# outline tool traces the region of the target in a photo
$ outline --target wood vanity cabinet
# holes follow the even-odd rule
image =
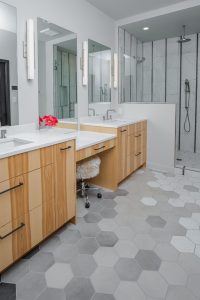
[[[146,164],[147,140],[147,121],[142,121],[130,125],[121,127],[117,129],[110,127],[105,127],[86,125],[81,125],[81,130],[90,131],[109,133],[117,135],[117,140],[116,144],[117,150],[117,155],[118,175],[118,184],[122,181],[132,173],[142,166]]]
[[[0,159],[0,273],[14,262],[21,257],[63,225],[70,220],[75,221],[76,211],[76,201],[75,146],[75,141],[73,140],[64,143],[17,155],[8,158]]]

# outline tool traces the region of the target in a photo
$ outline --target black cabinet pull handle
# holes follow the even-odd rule
[[[19,183],[19,184],[15,186],[1,192],[0,191],[0,195],[1,195],[8,192],[18,188],[22,186],[23,184],[24,183]]]
[[[101,147],[93,150],[97,151],[105,148],[105,146],[103,146]]]
[[[61,152],[62,151],[68,150],[72,148],[72,146],[69,146],[65,148],[60,148]]]
[[[127,132],[126,128],[125,130],[121,130],[122,134],[124,132]]]
[[[21,223],[20,226],[14,229],[10,232],[7,234],[3,236],[0,236],[0,240],[2,240],[6,238],[11,235],[25,226],[25,224],[23,223]]]
[[[136,157],[141,155],[142,153],[143,152],[139,152],[139,153],[135,155]]]
[[[135,136],[135,138],[138,138],[142,136],[140,133],[139,135]]]

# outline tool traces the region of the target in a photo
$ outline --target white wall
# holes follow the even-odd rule
[[[84,40],[91,39],[107,46],[113,49],[115,36],[114,31],[114,21],[86,2],[82,0],[60,0],[59,2],[55,0],[36,0],[32,1],[22,0],[5,0],[6,3],[13,5],[17,7],[18,43],[18,73],[19,95],[19,123],[22,124],[38,121],[38,99],[37,60],[36,61],[36,77],[34,81],[28,82],[26,78],[26,62],[23,56],[23,43],[25,36],[26,22],[27,18],[33,18],[36,26],[37,17],[40,17],[67,29],[73,32],[77,33],[78,42],[77,46],[78,50],[78,66],[79,64],[82,48],[82,43]],[[80,105],[79,110],[79,115],[87,115],[88,109],[88,91],[87,87],[83,87],[81,80],[82,74],[79,67],[78,68],[78,97]]]
[[[162,171],[173,172],[174,167],[175,155],[174,157],[175,151],[175,104],[122,104],[118,106],[122,109],[122,117],[131,118],[136,118],[140,117],[148,120],[148,145],[147,166],[153,169]]]

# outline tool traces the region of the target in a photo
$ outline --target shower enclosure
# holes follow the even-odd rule
[[[119,28],[119,71],[120,75],[119,90],[119,98],[121,103],[126,102],[163,103],[176,104],[176,155],[175,166],[182,168],[200,170],[200,98],[199,94],[200,80],[199,73],[200,67],[199,54],[199,32],[186,36],[184,27],[182,37],[173,37],[145,42],[138,39],[123,28]]]

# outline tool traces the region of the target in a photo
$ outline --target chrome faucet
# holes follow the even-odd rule
[[[106,116],[105,120],[113,119],[112,118],[111,114],[109,119],[109,112],[116,112],[116,110],[112,109],[108,109],[106,112]]]
[[[88,108],[90,109],[88,110],[93,112],[93,116],[97,115],[96,114],[95,109],[93,108]]]
[[[0,138],[1,139],[7,138],[6,137],[7,130],[6,129],[2,129],[0,132],[1,133]]]

